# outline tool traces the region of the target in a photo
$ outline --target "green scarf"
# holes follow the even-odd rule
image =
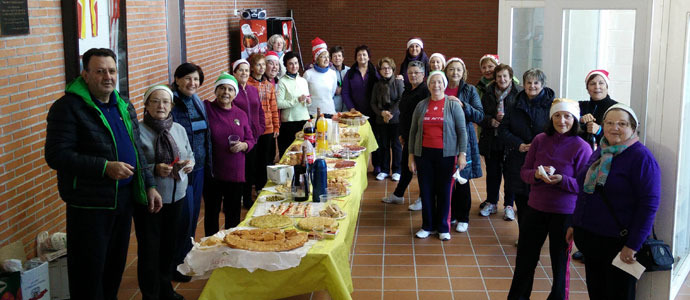
[[[583,191],[589,194],[593,194],[597,185],[604,186],[610,171],[612,161],[613,157],[623,152],[630,146],[639,141],[638,137],[636,135],[619,145],[609,145],[608,141],[605,137],[600,141],[601,157],[590,166],[586,174]]]

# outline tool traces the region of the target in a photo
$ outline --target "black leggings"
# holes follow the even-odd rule
[[[206,236],[212,235],[219,231],[219,216],[221,209],[221,203],[225,216],[225,229],[229,229],[238,225],[240,221],[241,209],[241,201],[243,183],[222,181],[217,179],[210,179],[207,183],[204,195],[205,207],[204,227]]]
[[[307,120],[302,121],[282,122],[280,130],[280,136],[279,134],[278,139],[279,155],[282,157],[286,150],[295,140],[295,134],[303,129],[303,127]]]

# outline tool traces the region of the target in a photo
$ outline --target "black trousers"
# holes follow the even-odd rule
[[[499,197],[499,193],[502,177],[505,179],[504,167],[505,163],[503,151],[492,151],[489,156],[485,156],[486,170],[486,179],[487,201],[495,205],[498,203]],[[513,206],[514,198],[514,194],[507,192],[504,186],[504,206]]]
[[[409,158],[409,149],[406,142],[402,148],[401,165],[401,177],[399,181],[396,186],[395,190],[393,194],[398,197],[403,197],[405,192],[410,183],[412,179],[414,174],[410,171],[408,166]]]
[[[376,150],[381,152],[378,155],[378,159],[380,163],[380,172],[387,173],[401,173],[401,164],[402,148],[398,136],[399,136],[398,132],[399,124],[376,124],[376,133],[377,131],[376,139],[380,149]]]
[[[574,227],[574,239],[578,249],[585,255],[585,266],[587,289],[591,300],[616,299],[635,299],[637,279],[631,275],[612,265],[611,263],[616,255],[618,255],[625,243],[625,240],[618,238],[602,236],[578,227]]]
[[[275,140],[273,133],[269,133],[260,136],[257,143],[254,147],[256,150],[256,171],[254,183],[257,193],[263,188],[267,180],[267,175],[266,166],[272,165],[274,160],[276,151]]]
[[[181,216],[182,206],[184,198],[169,204],[164,204],[159,213],[149,213],[147,205],[135,204],[133,215],[138,245],[138,257],[137,270],[139,286],[143,299],[166,299],[173,295],[174,290],[171,283],[172,270],[176,269],[172,262],[177,239],[179,234],[176,226]]]
[[[241,202],[243,183],[222,181],[217,179],[207,180],[207,186],[204,197],[205,205],[205,215],[204,222],[205,236],[209,236],[214,234],[219,231],[219,216],[221,209],[221,204],[225,217],[225,229],[229,229],[238,225],[240,221],[241,211]]]
[[[528,195],[518,194],[514,194],[515,199],[515,203],[517,207],[517,211],[516,212],[518,221],[518,225],[522,221],[524,213],[525,212],[527,211],[528,207],[528,201],[529,197]]]
[[[471,207],[471,198],[470,179],[464,184],[460,184],[456,181],[454,184],[454,188],[452,192],[451,199],[451,219],[460,222],[469,223],[469,214]]]
[[[456,157],[452,156],[446,157],[443,156],[443,149],[425,148],[422,151],[422,157],[415,156],[415,161],[418,172],[418,179],[420,187],[420,194],[422,201],[422,229],[429,231],[437,231],[440,233],[446,233],[450,232],[450,201],[453,182],[452,175],[454,171],[455,161]]]
[[[549,237],[549,249],[552,267],[553,281],[552,289],[547,299],[565,299],[566,283],[569,279],[567,275],[569,258],[569,245],[565,239],[569,222],[570,214],[562,214],[542,212],[528,206],[520,213],[525,216],[519,223],[519,245],[517,251],[515,270],[508,297],[509,300],[516,299],[530,299],[535,272],[540,256],[541,249],[547,236]]]
[[[115,210],[101,209],[88,209],[78,208],[67,205],[66,216],[66,224],[69,287],[71,299],[78,300],[107,300],[116,299],[125,266],[131,229],[133,199],[130,185],[119,188],[117,195],[117,206]]]
[[[290,145],[294,142],[295,138],[295,134],[303,129],[303,127],[307,120],[302,121],[282,122],[280,129],[280,134],[278,138],[279,155],[282,157],[285,152]]]
[[[245,155],[245,181],[242,185],[242,201],[245,208],[250,209],[254,202],[252,195],[252,190],[253,184],[256,179],[257,169],[257,150],[259,150],[255,147],[248,151]],[[265,166],[264,169],[265,172]]]

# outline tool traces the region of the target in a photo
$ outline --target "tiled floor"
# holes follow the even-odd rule
[[[424,240],[417,239],[412,236],[421,227],[421,214],[407,210],[407,205],[383,204],[380,199],[394,190],[396,183],[389,180],[378,182],[370,175],[369,186],[363,196],[359,220],[351,257],[352,275],[354,288],[353,299],[505,299],[510,285],[515,261],[516,249],[513,245],[518,236],[517,223],[502,221],[502,210],[488,218],[478,216],[478,207],[480,200],[486,197],[484,178],[471,181],[473,201],[468,233],[453,232],[451,241],[442,242],[434,236]],[[141,299],[136,278],[136,238],[132,235],[127,265],[118,299]],[[542,250],[542,259],[536,270],[532,299],[546,299],[551,285],[551,271],[547,245]],[[579,262],[572,262],[570,269],[570,299],[588,299],[584,278],[584,265]],[[197,299],[206,281],[196,281],[189,283],[175,283],[176,290],[188,299]],[[324,290],[312,294],[297,296],[289,299],[331,299]],[[690,299],[690,283],[685,283],[677,299]],[[405,198],[416,199],[419,191],[415,179]],[[197,238],[203,235],[203,219],[200,217]]]

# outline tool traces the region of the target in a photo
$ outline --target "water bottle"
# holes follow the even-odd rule
[[[327,167],[326,163],[324,159],[316,159],[311,168],[311,179],[313,188],[312,193],[312,202],[320,202],[320,195],[324,195],[327,194]]]

